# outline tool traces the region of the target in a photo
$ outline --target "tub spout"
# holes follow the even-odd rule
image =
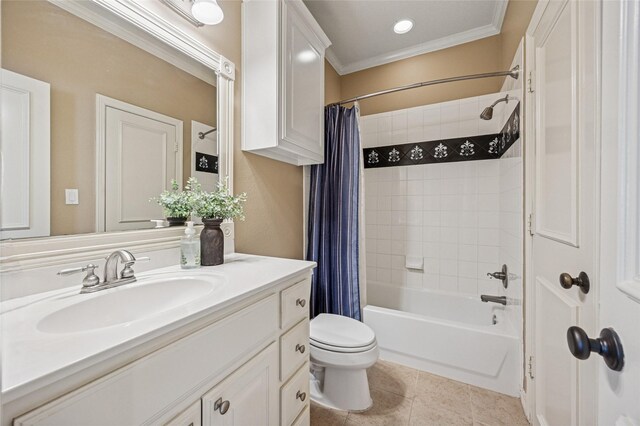
[[[507,300],[506,296],[497,296],[485,295],[481,295],[480,297],[482,302],[489,302],[498,303],[503,305],[507,305]]]

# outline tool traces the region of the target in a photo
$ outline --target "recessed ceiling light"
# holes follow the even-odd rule
[[[413,21],[409,19],[402,19],[395,23],[394,27],[393,28],[395,33],[400,34],[404,34],[408,32],[412,29],[413,25]]]

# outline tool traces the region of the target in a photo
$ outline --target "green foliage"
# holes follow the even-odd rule
[[[179,191],[179,185],[175,179],[171,181],[171,190],[165,190],[157,197],[150,199],[150,203],[154,201],[159,205],[162,206],[166,217],[189,218],[192,212],[192,192],[187,190],[183,191]]]
[[[195,215],[199,216],[206,219],[235,219],[244,220],[244,216],[243,205],[246,200],[246,194],[242,193],[236,196],[230,194],[227,182],[228,178],[218,181],[217,190],[213,192],[207,192],[199,190],[199,185],[195,179],[193,184],[198,186],[197,190],[192,189],[194,196],[194,202],[193,206]]]
[[[244,220],[243,205],[246,200],[245,192],[236,196],[230,194],[228,186],[228,178],[219,181],[216,190],[212,192],[203,191],[196,178],[190,177],[187,182],[183,191],[179,191],[179,187],[176,181],[172,179],[172,187],[171,191],[164,191],[159,197],[150,199],[163,207],[166,217],[185,217],[189,218],[192,214],[208,219],[236,219]]]

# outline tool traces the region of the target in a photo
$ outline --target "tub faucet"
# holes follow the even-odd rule
[[[503,305],[507,305],[507,300],[506,296],[497,296],[485,295],[481,295],[480,297],[482,302],[489,302],[498,303]]]

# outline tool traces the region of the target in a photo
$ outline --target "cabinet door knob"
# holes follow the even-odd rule
[[[302,354],[304,354],[306,347],[305,349],[305,345],[297,344],[296,345],[295,350],[301,353]]]
[[[297,399],[299,399],[304,402],[306,398],[306,394],[305,392],[297,391],[296,398]]]
[[[224,402],[222,398],[219,398],[214,404],[214,411],[218,410],[222,416],[223,415],[226,414],[230,407],[230,403],[228,400],[224,400]]]
[[[607,366],[614,371],[621,371],[624,365],[624,351],[620,340],[616,332],[611,328],[602,328],[599,338],[595,339],[589,338],[585,331],[579,327],[573,326],[567,330],[567,341],[569,349],[573,356],[581,360],[585,360],[589,358],[591,352],[595,352],[602,356]]]
[[[298,298],[296,301],[296,306],[299,306],[304,308],[306,304],[306,300],[304,299]]]
[[[589,293],[590,287],[590,281],[588,275],[584,272],[580,272],[577,278],[573,278],[569,273],[564,273],[560,274],[559,280],[561,285],[564,289],[569,289],[574,285],[580,288],[581,291],[585,294]]]

